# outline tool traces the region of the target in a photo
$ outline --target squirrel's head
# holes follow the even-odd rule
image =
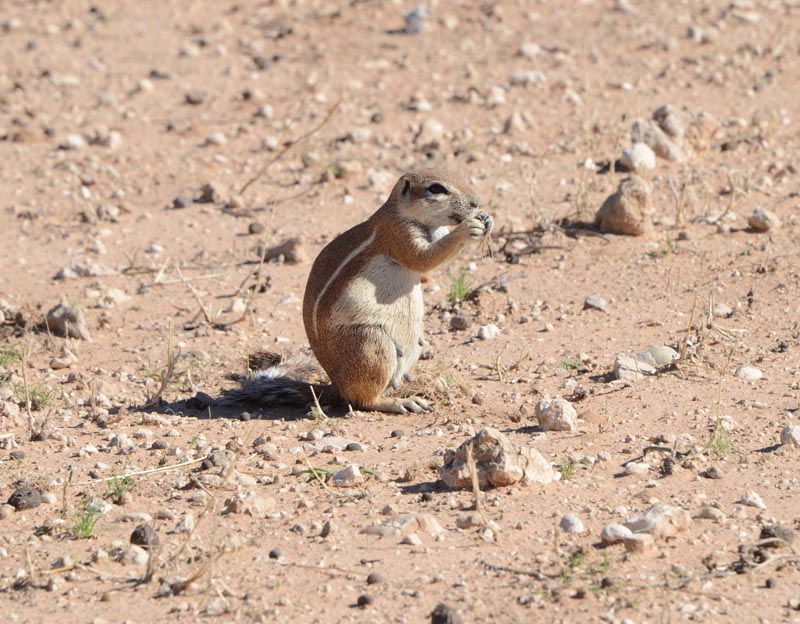
[[[409,218],[433,228],[450,225],[456,225],[462,221],[475,215],[480,205],[480,198],[470,190],[469,185],[460,175],[436,169],[426,169],[407,173],[400,178],[392,191],[390,199],[402,216]]]

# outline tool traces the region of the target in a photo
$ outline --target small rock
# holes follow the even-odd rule
[[[231,499],[226,499],[223,514],[246,514],[256,518],[264,517],[274,506],[271,500],[263,498],[251,490],[240,490]]]
[[[781,221],[776,214],[759,206],[748,216],[748,226],[756,232],[764,233],[774,229],[779,229],[782,225]]]
[[[488,324],[483,326],[479,329],[478,336],[482,340],[489,340],[495,338],[501,334],[500,329],[494,324]]]
[[[174,198],[172,202],[172,208],[177,209],[183,209],[188,207],[192,204],[192,200],[189,197],[181,195]]]
[[[624,468],[624,474],[629,475],[644,475],[649,473],[651,467],[648,463],[644,462],[628,462]]]
[[[568,431],[573,432],[577,430],[577,415],[576,411],[570,402],[563,399],[553,399],[543,398],[536,403],[534,410],[534,414],[542,429],[546,431]]]
[[[559,523],[559,528],[566,533],[571,534],[582,534],[585,530],[584,525],[580,518],[572,514],[566,514],[561,519]]]
[[[368,585],[384,583],[386,579],[381,573],[377,572],[372,572],[367,576],[366,581]]]
[[[357,599],[357,606],[361,607],[365,607],[370,605],[374,603],[374,597],[369,594],[360,594]]]
[[[781,432],[780,439],[781,444],[792,446],[796,448],[800,448],[800,426],[791,423],[787,423]]]
[[[191,90],[185,94],[185,103],[193,105],[198,105],[203,103],[207,95],[207,91],[204,89],[199,89],[195,90]]]
[[[766,547],[777,548],[783,546],[790,546],[794,540],[794,533],[791,528],[775,524],[773,525],[766,525],[762,527],[759,536],[759,540],[776,540],[771,543],[765,545]]]
[[[200,196],[196,201],[199,203],[226,203],[226,198],[222,186],[214,182],[208,182],[202,186],[200,190]]]
[[[651,191],[649,183],[637,176],[632,176],[622,180],[616,192],[609,196],[597,212],[595,218],[595,224],[601,231],[610,233],[635,236],[641,236],[652,232],[653,228],[652,220]]]
[[[603,529],[600,536],[602,543],[609,545],[620,543],[624,540],[632,537],[633,533],[631,530],[624,526],[616,523],[608,523]]]
[[[408,13],[404,16],[405,24],[404,33],[412,35],[418,34],[424,30],[426,21],[431,17],[431,11],[425,4],[418,4]]]
[[[763,375],[762,371],[755,367],[750,365],[742,365],[737,368],[735,372],[735,376],[743,379],[750,380],[756,380],[761,379]]]
[[[601,311],[606,311],[606,307],[607,303],[605,299],[598,295],[590,295],[584,299],[583,309],[595,309]]]
[[[458,331],[462,331],[468,329],[470,323],[470,319],[466,315],[458,314],[451,317],[450,321],[450,325],[451,329]]]
[[[46,316],[46,323],[48,328],[53,332],[61,336],[68,337],[77,338],[82,340],[91,341],[91,339],[83,313],[80,309],[71,307],[64,304],[59,304],[50,310]]]
[[[625,538],[621,539],[627,551],[639,554],[652,554],[655,550],[655,540],[652,535],[645,533],[637,533]]]
[[[208,135],[205,140],[205,145],[214,145],[221,146],[227,144],[227,139],[226,135],[222,132],[215,132]]]
[[[657,156],[669,161],[678,163],[686,161],[686,155],[682,149],[667,136],[661,128],[648,120],[639,119],[633,122],[631,129],[631,138],[633,143],[644,143],[648,145]]]
[[[445,454],[444,462],[440,470],[440,477],[448,488],[464,488],[471,487],[472,483],[466,457],[467,448],[471,448],[476,468],[478,481],[481,486],[504,486],[519,482],[524,485],[535,483],[546,484],[558,479],[558,475],[547,460],[537,451],[531,448],[518,448],[504,435],[494,428],[484,428],[473,437],[465,441],[456,449],[448,449]]]
[[[710,466],[700,474],[707,479],[721,479],[725,477],[724,471],[720,468],[716,466]]]
[[[70,367],[78,361],[77,357],[64,345],[59,356],[52,359],[49,364],[50,368],[54,370],[58,370],[68,368]]]
[[[404,545],[420,546],[424,544],[422,540],[416,533],[410,533],[402,538],[400,543]]]
[[[329,480],[330,484],[336,487],[350,487],[361,484],[365,481],[357,465],[351,464],[330,475]]]
[[[729,318],[733,314],[734,310],[729,306],[723,303],[717,303],[714,305],[713,312],[714,316],[722,318]]]
[[[620,161],[629,171],[640,172],[656,168],[656,154],[646,143],[638,142],[623,150]]]
[[[265,249],[260,244],[257,250],[257,255],[263,256],[265,263],[279,257],[283,257],[284,262],[291,264],[303,264],[307,262],[308,258],[305,249],[302,237],[293,237]]]
[[[640,515],[625,523],[626,527],[635,533],[648,533],[657,538],[662,537],[668,538],[687,528],[691,523],[691,517],[688,512],[678,507],[657,503]]]
[[[464,619],[457,610],[442,603],[439,603],[431,613],[431,624],[464,624]]]
[[[414,143],[417,145],[427,145],[438,141],[445,135],[445,126],[437,120],[432,118],[427,118],[422,124],[418,133],[414,138]]]
[[[741,497],[738,502],[744,505],[754,507],[763,510],[767,508],[762,499],[758,493],[752,490],[748,490]]]
[[[639,360],[633,357],[622,355],[617,355],[612,373],[614,379],[632,382],[642,379],[646,376],[650,376],[655,375],[657,371],[655,366]]]
[[[698,519],[706,519],[715,521],[720,522],[726,519],[726,514],[716,507],[704,506],[698,512],[694,517]]]
[[[144,548],[148,548],[160,545],[160,540],[157,533],[150,524],[139,524],[130,535],[130,543]]]
[[[11,506],[17,511],[21,511],[38,507],[42,502],[42,494],[37,490],[28,486],[24,486],[17,489],[12,493],[6,503]]]
[[[679,358],[679,353],[670,347],[666,346],[653,346],[636,353],[635,358],[640,362],[644,362],[653,366],[659,367],[668,365]]]

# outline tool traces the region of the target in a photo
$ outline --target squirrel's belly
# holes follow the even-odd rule
[[[422,323],[424,310],[419,275],[397,264],[384,256],[376,256],[367,263],[356,277],[352,278],[339,292],[336,301],[332,303],[329,321],[331,326],[352,326],[356,325],[381,326],[405,354],[418,353],[418,346],[422,333]]]

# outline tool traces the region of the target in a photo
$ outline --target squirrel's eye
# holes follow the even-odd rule
[[[434,195],[448,195],[449,193],[448,189],[443,185],[439,183],[434,183],[427,187],[428,192]]]

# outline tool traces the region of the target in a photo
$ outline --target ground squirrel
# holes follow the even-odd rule
[[[489,235],[493,225],[491,217],[479,211],[480,201],[461,177],[441,170],[427,169],[405,174],[398,180],[388,199],[370,218],[339,235],[322,250],[312,266],[303,301],[303,318],[308,339],[314,354],[330,379],[336,400],[363,409],[397,413],[422,412],[432,408],[420,397],[398,398],[390,395],[408,376],[408,372],[418,358],[423,344],[423,302],[420,278],[422,274],[449,260],[468,242]],[[252,401],[265,404],[310,398],[307,360],[279,362],[253,375],[242,388],[229,393],[225,398]]]

